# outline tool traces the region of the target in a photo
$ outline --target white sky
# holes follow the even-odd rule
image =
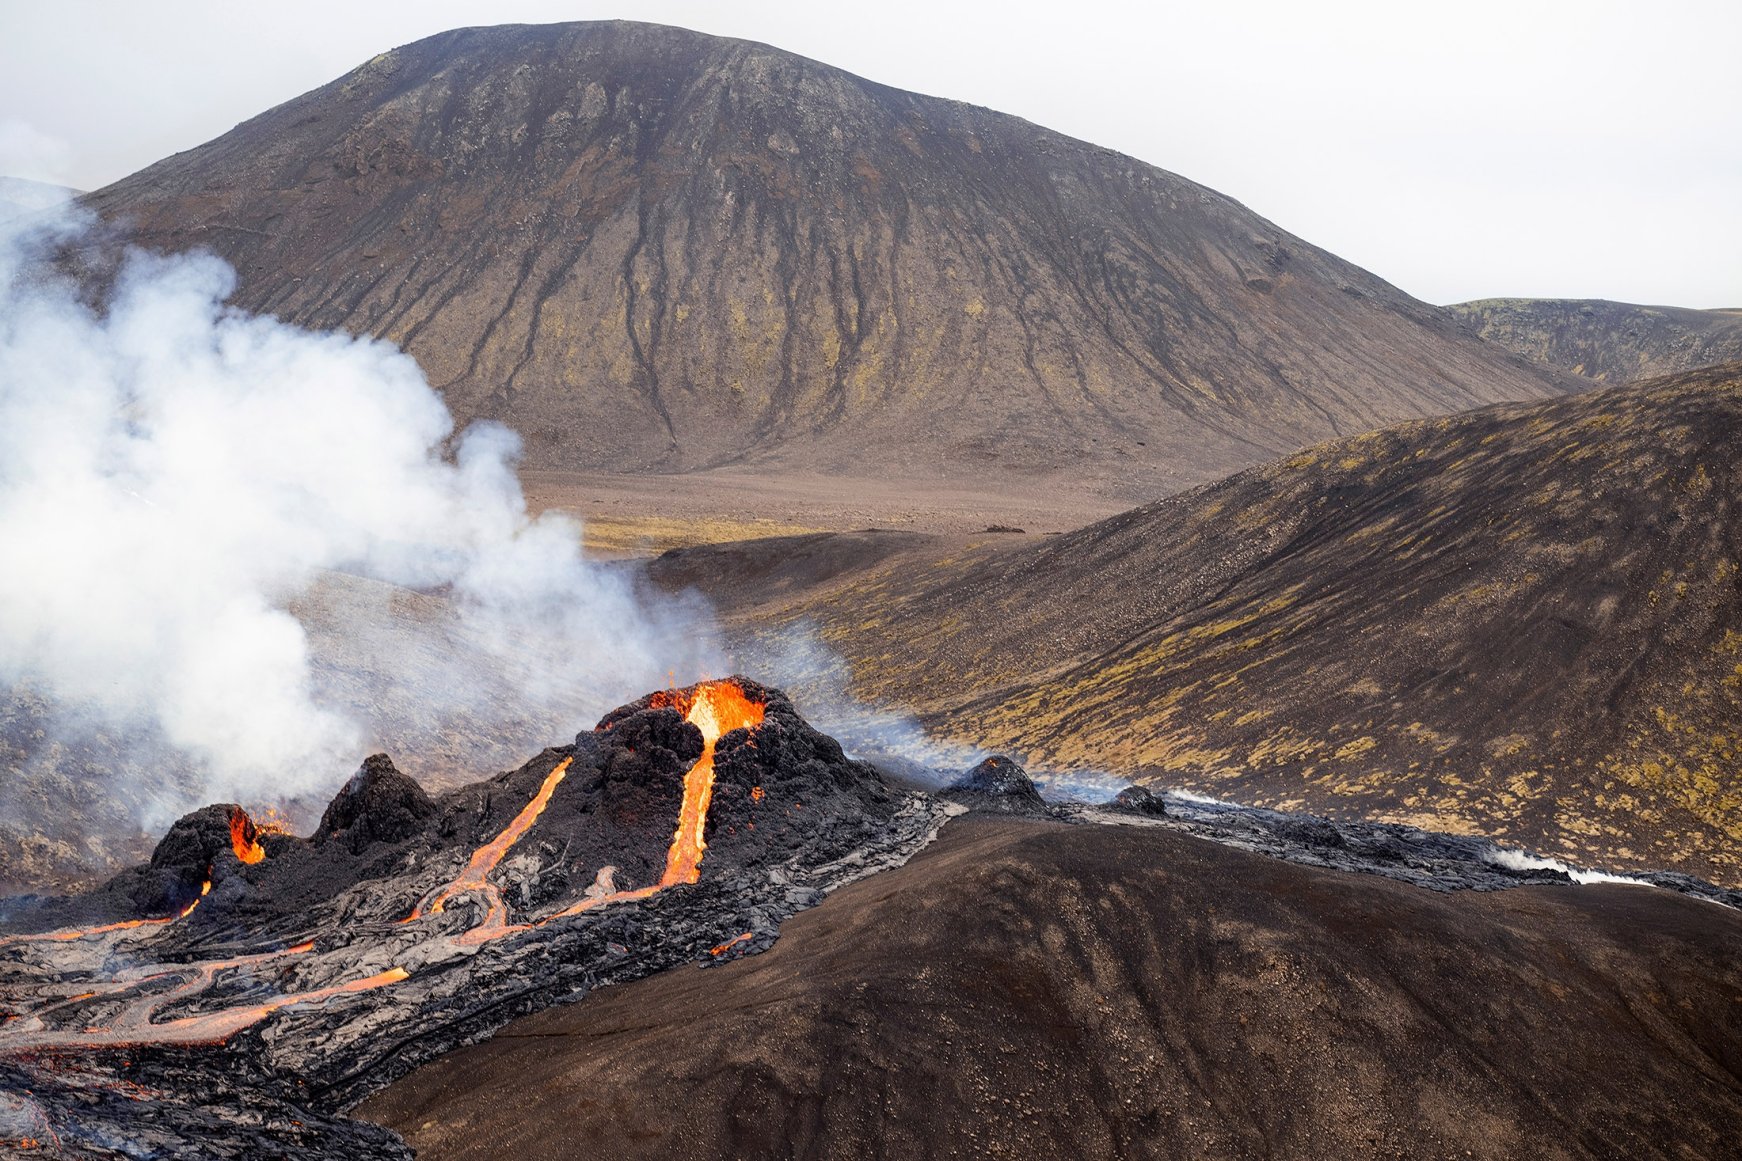
[[[0,0],[0,170],[92,189],[205,140],[396,45],[460,25],[624,17],[761,40],[893,85],[986,105],[1131,154],[1227,193],[1287,229],[1435,303],[1498,295],[1589,297],[1706,307],[1742,307],[1742,4],[1736,0],[1383,2],[1020,3],[878,2],[848,6],[791,0],[643,0],[633,5],[551,0],[301,0],[264,6],[231,0]]]

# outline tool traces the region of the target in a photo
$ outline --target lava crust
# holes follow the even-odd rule
[[[331,802],[311,839],[269,832],[232,804],[207,807],[178,821],[148,863],[72,900],[18,900],[0,940],[0,1080],[25,1103],[0,1109],[7,1123],[40,1124],[69,1157],[148,1156],[401,1158],[409,1155],[394,1136],[341,1115],[353,1102],[413,1067],[516,1016],[682,962],[714,963],[769,946],[782,920],[839,884],[910,854],[934,833],[945,809],[923,796],[895,790],[804,722],[781,692],[738,678],[653,694],[522,766],[432,800],[382,754],[371,757]]]

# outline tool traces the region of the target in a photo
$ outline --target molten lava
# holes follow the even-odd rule
[[[238,807],[232,810],[230,817],[230,828],[232,848],[236,858],[245,864],[257,864],[266,857],[266,852],[258,840],[259,830],[245,811]]]
[[[734,947],[753,938],[754,932],[744,932],[725,942],[710,949],[709,954],[715,957],[719,957]]]
[[[713,791],[715,748],[720,737],[738,728],[752,728],[764,721],[764,705],[749,699],[740,685],[729,680],[698,685],[686,710],[686,720],[701,731],[704,741],[704,752],[686,775],[683,801],[660,886],[697,882],[706,845],[703,835]]]
[[[692,692],[677,690],[660,691],[651,701],[651,708],[675,708],[685,713],[686,720],[702,731],[704,752],[686,774],[678,824],[669,847],[666,866],[658,884],[587,898],[549,917],[553,919],[571,916],[611,903],[643,899],[670,885],[697,882],[706,845],[703,835],[713,792],[715,748],[720,738],[733,730],[759,726],[765,717],[765,705],[749,698],[741,686],[730,679],[699,684]],[[760,802],[759,786],[752,796]]]
[[[122,969],[98,990],[54,1000],[32,1012],[9,1013],[0,1051],[166,1044],[217,1043],[283,1009],[323,1003],[334,997],[391,985],[407,978],[408,970],[397,966],[364,978],[198,1014],[158,1020],[158,1015],[209,989],[220,976],[247,972],[287,957],[314,953],[313,940],[281,949],[229,959]],[[483,896],[485,917],[464,932],[441,937],[467,947],[610,903],[645,898],[671,885],[697,882],[706,846],[704,833],[714,789],[716,743],[733,730],[761,725],[766,709],[735,682],[726,679],[660,695],[654,705],[679,709],[703,735],[703,752],[685,775],[682,801],[661,879],[639,889],[603,892],[530,924],[510,925],[503,894],[488,878],[508,852],[536,824],[573,761],[565,758],[551,770],[534,796],[499,834],[475,851],[458,876],[421,901],[405,922],[443,912],[447,901],[466,893]],[[232,851],[243,864],[257,864],[267,856],[260,836],[284,829],[274,822],[257,823],[238,807],[229,817]],[[39,940],[71,940],[133,928],[170,923],[191,913],[212,886],[208,879],[198,897],[174,914],[160,918],[125,921],[79,931],[59,931],[0,939],[0,945]],[[113,1009],[105,1026],[76,1029],[62,1025],[56,1011],[99,998]],[[711,950],[717,957],[752,938],[748,931]],[[761,787],[754,788],[752,798],[762,800]],[[601,872],[601,882],[609,887],[610,876]]]
[[[506,906],[494,885],[488,882],[488,876],[518,839],[532,826],[548,804],[552,795],[565,776],[573,759],[565,758],[546,777],[538,792],[507,826],[490,842],[475,851],[466,868],[428,901],[417,906],[405,922],[420,918],[425,914],[441,914],[448,899],[466,892],[481,892],[487,897],[487,914],[482,924],[467,934],[471,943],[480,942],[506,932]]]

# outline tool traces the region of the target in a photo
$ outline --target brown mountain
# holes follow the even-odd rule
[[[1742,310],[1703,310],[1619,303],[1601,300],[1489,299],[1454,305],[1449,310],[1464,317],[1482,337],[1520,355],[1555,368],[1601,381],[1622,383],[1742,360]]]
[[[984,746],[1021,749],[1041,768],[1108,771],[1266,805],[1485,833],[1590,864],[1680,869],[1733,884],[1742,880],[1742,476],[1742,365],[1642,385],[1413,423],[1325,445],[1062,536],[1024,538],[822,537],[670,552],[654,568],[664,583],[704,586],[740,625],[808,617],[849,661],[862,696],[912,708],[947,735]]]
[[[787,920],[773,949],[706,972],[676,969],[511,1023],[492,1039],[439,1059],[364,1103],[358,1113],[403,1132],[424,1161],[531,1156],[821,1158],[1583,1158],[1733,1156],[1742,1102],[1742,921],[1729,909],[1638,887],[1525,887],[1489,894],[1432,892],[1383,879],[1298,866],[1157,830],[970,818],[955,822],[906,866],[842,888],[818,907]]]
[[[167,159],[86,198],[129,239],[164,250],[209,246],[239,269],[236,303],[304,325],[378,335],[405,346],[464,420],[491,416],[520,430],[534,467],[670,472],[738,463],[876,476],[1069,475],[1142,499],[1335,435],[1494,401],[1551,396],[1578,383],[1476,341],[1458,319],[1279,229],[1225,196],[1138,161],[984,109],[892,89],[763,45],[630,22],[462,29],[399,48],[196,149]]]

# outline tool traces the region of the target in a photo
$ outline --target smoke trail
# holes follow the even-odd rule
[[[29,723],[36,744],[11,747],[8,780],[13,798],[44,752],[101,732],[125,748],[161,743],[177,758],[174,785],[127,789],[159,815],[217,797],[255,801],[326,795],[372,746],[389,739],[458,764],[495,745],[506,762],[588,725],[601,710],[667,682],[721,670],[699,606],[639,598],[631,576],[584,561],[574,521],[528,515],[514,470],[518,438],[501,426],[480,424],[455,437],[451,416],[411,359],[384,342],[310,332],[225,307],[235,274],[213,256],[129,254],[101,304],[88,306],[46,260],[87,224],[60,213],[0,224],[0,684],[41,694]]]
[[[1525,852],[1509,848],[1496,847],[1486,856],[1491,863],[1513,871],[1543,870],[1555,870],[1566,874],[1578,884],[1611,883],[1650,886],[1656,885],[1642,879],[1599,871],[1577,868],[1559,860],[1532,855]]]

